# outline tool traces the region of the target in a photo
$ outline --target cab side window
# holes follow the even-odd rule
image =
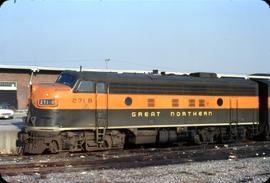
[[[78,86],[76,91],[80,93],[94,93],[95,91],[95,83],[92,81],[80,81],[79,85]]]
[[[97,84],[97,93],[107,93],[107,87],[106,83],[100,82],[98,83]]]

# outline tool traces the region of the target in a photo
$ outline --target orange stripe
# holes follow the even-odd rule
[[[33,95],[32,102],[36,107],[46,109],[107,109],[107,97],[108,99],[108,109],[178,109],[182,108],[189,109],[199,108],[204,109],[204,108],[219,109],[242,108],[246,109],[259,108],[259,100],[258,96],[194,96],[172,95],[140,95],[118,94],[109,94],[108,96],[105,94],[97,94],[98,98],[96,100],[96,94],[88,94],[76,93],[64,91],[57,91],[59,92],[47,96],[40,93],[37,95]],[[37,105],[39,99],[45,99],[48,98],[56,98],[58,101],[58,106],[54,107],[41,107]],[[179,99],[179,107],[173,107],[172,102],[173,99]],[[125,103],[125,99],[128,97],[132,98],[132,105],[128,106]],[[223,101],[223,105],[218,107],[217,101],[220,97]],[[190,108],[189,101],[190,99],[195,101],[195,106]],[[199,104],[199,100],[204,100],[205,106],[200,108]],[[148,99],[153,99],[151,102],[152,106],[154,101],[154,106],[148,108]]]
[[[256,96],[249,96],[251,97],[243,96],[194,96],[172,95],[124,95],[110,94],[109,97],[109,104],[108,108],[111,109],[165,109],[176,108],[174,109],[183,108],[187,109],[198,108],[224,109],[237,108],[241,108],[250,109],[259,107],[259,98]],[[127,96],[132,98],[133,102],[131,106],[127,106],[124,101]],[[172,99],[179,99],[179,107],[172,107]],[[148,99],[154,99],[154,107],[148,107]],[[195,106],[190,108],[189,104],[189,99],[195,100]],[[223,105],[218,107],[217,101],[220,97],[223,101]],[[199,100],[204,100],[205,106],[200,108],[199,104]]]

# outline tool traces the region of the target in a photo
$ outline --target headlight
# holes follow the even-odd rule
[[[56,106],[57,105],[57,101],[54,99],[40,99],[38,105],[41,106]]]

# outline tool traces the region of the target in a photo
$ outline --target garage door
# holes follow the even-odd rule
[[[8,104],[14,108],[17,109],[18,105],[17,96],[17,82],[13,81],[0,81],[0,104],[4,103],[7,104]]]

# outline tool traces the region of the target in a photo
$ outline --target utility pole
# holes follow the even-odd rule
[[[110,58],[107,58],[106,60],[105,58],[106,70],[108,70],[108,63],[110,60]]]

